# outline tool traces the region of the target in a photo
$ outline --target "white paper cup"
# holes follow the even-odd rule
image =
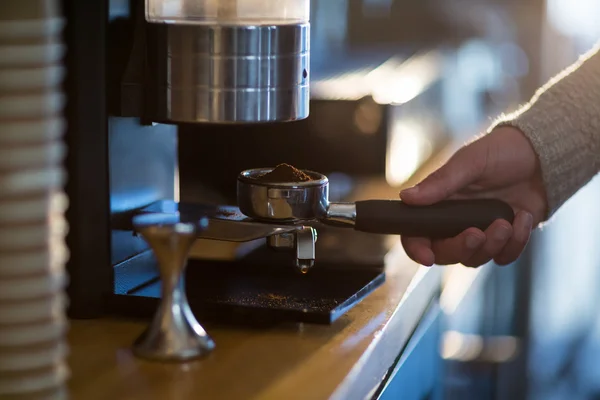
[[[19,170],[39,167],[60,165],[63,161],[66,154],[66,145],[60,141],[52,141],[54,142],[41,143],[26,145],[15,145],[3,144],[0,148],[0,171],[4,171]]]
[[[38,0],[29,0],[7,1],[3,0],[2,3],[2,12],[0,15],[0,20],[4,21],[30,19],[40,19],[55,18],[59,16],[61,11],[60,6],[58,1]]]
[[[31,276],[8,278],[3,277],[0,281],[0,302],[10,302],[21,301],[41,297],[54,295],[64,289],[68,282],[66,272],[60,271]]]
[[[61,85],[65,75],[65,68],[57,64],[52,65],[16,68],[0,68],[0,94],[24,91],[29,91],[41,89],[56,89]]]
[[[64,213],[68,207],[68,198],[64,192],[57,191],[38,195],[0,200],[0,225],[24,224],[40,221],[45,221],[49,215],[53,215],[59,213]]]
[[[33,223],[14,225],[0,225],[0,252],[11,252],[11,253],[31,250],[40,248],[46,246],[54,240],[66,237],[68,230],[68,223],[62,214],[55,214],[48,217],[48,221],[44,221]],[[0,292],[0,299],[2,295]]]
[[[28,19],[15,19],[7,20],[2,18],[0,13],[0,41],[13,39],[49,37],[60,35],[66,23],[64,19],[59,17]]]
[[[24,45],[13,45],[0,43],[0,67],[17,67],[40,66],[59,63],[62,59],[66,52],[66,47],[58,41],[51,41],[47,43]]]
[[[67,331],[69,326],[68,322],[64,316],[34,323],[25,324],[11,325],[6,326],[0,325],[0,348],[8,347],[27,346],[56,341],[61,340]]]
[[[11,197],[20,197],[51,192],[61,189],[65,185],[66,175],[64,169],[59,165],[54,167],[47,167],[4,173],[0,173],[0,199]]]
[[[69,369],[63,363],[58,365],[29,371],[17,372],[4,372],[0,379],[0,397],[2,394],[11,395],[16,395],[30,393],[36,393],[60,387],[70,377]],[[35,398],[39,398],[36,394]]]
[[[59,318],[63,315],[68,303],[67,297],[62,293],[58,293],[30,300],[14,301],[0,301],[0,326],[4,325],[32,323]]]
[[[23,371],[31,369],[44,368],[50,367],[62,363],[68,354],[68,346],[63,341],[56,341],[43,344],[20,347],[12,347],[0,348],[0,377],[7,371]]]
[[[66,128],[66,122],[61,116],[53,116],[52,117],[21,120],[0,120],[0,145],[17,143],[18,144],[26,144],[57,140],[62,137]]]
[[[52,117],[62,111],[66,102],[66,98],[62,92],[58,90],[21,94],[4,94],[0,92],[0,124],[3,119],[24,119],[29,118]]]
[[[0,280],[4,277],[13,277],[26,276],[64,270],[64,266],[69,257],[69,252],[64,240],[61,238],[48,241],[47,245],[40,248],[24,252],[10,253],[0,253]]]
[[[8,397],[12,400],[70,400],[69,394],[67,389],[67,385],[63,384],[60,387],[41,391],[31,392],[19,394],[13,394]]]

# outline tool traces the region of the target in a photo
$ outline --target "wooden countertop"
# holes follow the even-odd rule
[[[410,336],[441,281],[441,269],[421,267],[409,260],[399,245],[389,254],[387,265],[387,282],[332,325],[285,324],[265,329],[237,329],[206,325],[205,327],[218,344],[216,350],[205,359],[185,364],[161,364],[139,360],[133,357],[130,350],[131,343],[143,330],[147,323],[112,319],[72,321],[69,336],[71,349],[70,364],[72,375],[69,386],[72,398],[90,400],[144,399],[233,399],[345,399],[363,398],[376,388]]]

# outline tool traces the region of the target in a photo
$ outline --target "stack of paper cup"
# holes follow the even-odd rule
[[[30,399],[47,398],[66,398],[65,383],[69,374],[66,364],[67,347],[66,338],[67,321],[65,315],[67,300],[64,290],[67,280],[65,265],[68,255],[64,240],[68,228],[63,214],[68,204],[63,189],[66,177],[62,165],[66,150],[62,138],[65,127],[62,112],[65,101],[61,86],[65,71],[61,63],[65,50],[60,37],[64,22],[60,14],[57,1],[21,0],[3,2],[0,17],[0,398]]]

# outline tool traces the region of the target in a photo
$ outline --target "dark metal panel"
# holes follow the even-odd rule
[[[70,298],[69,314],[73,317],[86,318],[98,316],[102,313],[104,296],[112,290],[112,273],[110,266],[108,168],[107,125],[105,108],[105,38],[108,13],[107,0],[85,1],[65,0],[62,5],[67,21],[64,37],[67,47],[66,65],[67,75],[64,86],[67,96],[66,117],[68,124],[65,138],[69,151],[65,163],[69,176],[66,191],[70,200],[70,206],[66,214],[70,227],[67,242],[71,255],[67,267],[70,278],[70,284],[67,291]]]
[[[137,118],[108,117],[118,108],[122,78],[133,46],[133,20],[131,11],[143,12],[143,0],[132,1],[130,7],[119,1],[98,0],[81,2],[64,0],[63,7],[68,22],[64,37],[68,48],[66,63],[68,75],[64,86],[68,101],[66,112],[68,127],[66,138],[69,151],[65,164],[69,174],[69,181],[66,190],[71,202],[67,215],[71,230],[66,240],[72,256],[68,266],[71,282],[68,291],[71,300],[70,315],[76,318],[92,318],[102,315],[107,297],[114,293],[114,278],[112,265],[147,250],[146,244],[129,231],[111,230],[111,226],[134,209],[164,198],[172,199],[174,195],[175,170],[177,155],[177,127],[168,125],[141,125]]]
[[[228,197],[230,203],[235,202],[236,178],[240,171],[250,168],[273,166],[285,162],[299,167],[318,171],[325,174],[336,172],[357,176],[385,174],[387,132],[390,128],[389,107],[376,104],[370,97],[355,101],[311,100],[309,117],[305,120],[287,123],[240,125],[181,125],[179,140],[179,163],[182,201],[195,201],[198,187],[202,185]],[[363,117],[365,108],[369,110],[366,114],[371,121],[373,131],[365,132],[355,121]]]
[[[140,114],[148,112],[139,101],[154,96],[144,83],[147,47],[145,46],[153,40],[146,38],[144,15],[144,0],[136,0],[125,6],[122,1],[111,0],[110,14],[111,18],[107,33],[107,75],[106,80],[107,94],[110,189],[110,208],[112,228],[111,237],[111,264],[115,265],[149,248],[142,239],[132,235],[131,231],[117,229],[130,216],[131,211],[162,199],[174,199],[175,168],[177,160],[177,126],[171,125],[140,123]]]

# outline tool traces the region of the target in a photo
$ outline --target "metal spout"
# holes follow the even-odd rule
[[[306,274],[315,265],[315,244],[317,240],[317,232],[314,228],[304,226],[292,232],[269,236],[266,243],[272,248],[276,250],[286,250],[293,249],[295,252],[295,265],[302,274]]]

